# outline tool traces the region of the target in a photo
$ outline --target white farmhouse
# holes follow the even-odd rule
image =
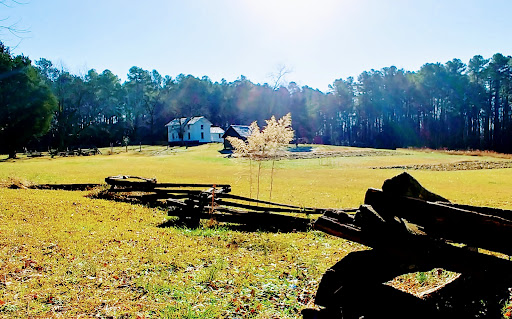
[[[211,135],[211,142],[219,143],[223,143],[223,141],[224,141],[222,136],[224,135],[225,131],[221,128],[216,126],[212,126],[210,131]]]
[[[176,118],[166,124],[168,135],[168,144],[192,144],[211,143],[211,134],[210,132],[212,124],[211,122],[202,116],[198,117],[190,117]]]

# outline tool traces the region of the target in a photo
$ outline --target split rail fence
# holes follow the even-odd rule
[[[178,216],[183,223],[190,227],[197,227],[202,219],[213,219],[219,222],[228,222],[256,226],[260,225],[271,226],[277,229],[292,229],[303,230],[310,227],[312,216],[325,213],[326,209],[296,206],[254,199],[242,196],[231,194],[231,186],[226,184],[196,184],[174,183],[159,183],[154,179],[149,179],[136,176],[115,176],[104,179],[110,187],[105,193],[108,197],[115,197],[123,200],[139,202],[145,204],[167,207],[170,215]]]

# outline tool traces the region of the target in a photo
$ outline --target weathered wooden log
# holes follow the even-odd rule
[[[304,214],[309,214],[310,212],[300,209],[284,208],[267,206],[267,207],[246,204],[223,200],[222,198],[216,200],[217,205],[221,205],[235,207],[264,212],[268,211],[269,212],[295,213]]]
[[[105,178],[105,182],[113,187],[118,187],[134,189],[143,190],[153,189],[157,183],[156,179],[143,178],[143,177],[127,175],[120,175],[116,176],[112,176]]]
[[[496,216],[489,215],[440,204],[407,197],[400,197],[387,194],[380,190],[374,189],[368,189],[365,199],[365,204],[371,205],[386,221],[394,220],[396,217],[404,219],[412,223],[422,226],[425,232],[431,237],[440,238],[477,247],[512,255],[512,245],[510,245],[510,239],[512,236],[512,221]]]
[[[184,202],[184,201],[173,198],[168,198],[165,200],[165,204],[166,204],[168,208],[170,207],[186,209],[188,205]]]
[[[398,196],[403,196],[421,199],[427,201],[431,201],[448,202],[450,201],[441,196],[431,192],[425,188],[414,178],[406,172],[404,172],[392,178],[385,180],[381,189],[387,194]]]
[[[447,206],[453,207],[465,210],[472,211],[486,215],[494,216],[503,218],[507,220],[512,221],[512,210],[507,210],[495,208],[487,207],[476,206],[466,205],[461,204],[449,203],[437,202],[437,204],[441,204]]]
[[[359,227],[366,232],[372,232],[381,233],[391,231],[390,225],[384,225],[387,227],[382,227],[386,221],[369,205],[362,205],[354,217],[353,223]]]
[[[207,212],[201,213],[201,218],[213,218],[218,221],[231,223],[242,224],[253,227],[260,227],[287,230],[299,230],[303,231],[309,229],[311,226],[311,220],[307,218],[277,214],[266,212],[244,211],[231,209],[224,207],[215,207],[214,212],[211,214]],[[210,207],[205,207],[205,211],[209,208]]]
[[[118,188],[110,189],[109,191],[113,193],[118,193],[141,192],[145,192],[157,194],[163,199],[169,194],[186,194],[190,196],[194,196],[198,195],[202,193],[203,192],[199,190],[181,189],[148,189],[140,188],[134,187],[136,188],[127,187],[129,188]]]
[[[223,189],[224,192],[228,192],[231,190],[231,186],[228,184],[212,184],[200,183],[201,184],[193,183],[158,183],[156,187],[161,188],[176,188],[180,187],[197,188],[211,188],[215,185],[217,189]]]
[[[384,318],[471,318],[485,314],[485,318],[499,318],[501,309],[500,301],[504,297],[508,297],[509,292],[506,284],[502,284],[498,275],[491,280],[487,277],[477,277],[470,275],[461,276],[450,284],[432,292],[425,298],[419,298],[396,290],[382,284],[398,275],[410,272],[411,260],[402,258],[394,258],[388,252],[378,249],[366,251],[352,252],[326,271],[320,283],[315,300],[316,304],[321,305],[331,316],[316,317],[324,318]],[[415,267],[416,271],[430,271],[429,264],[422,267]],[[483,308],[481,301],[489,303]],[[371,307],[367,306],[371,301]]]
[[[440,314],[434,306],[423,300],[382,284],[395,277],[409,271],[408,264],[404,264],[401,259],[390,258],[386,252],[376,249],[350,253],[336,264],[327,270],[320,283],[315,299],[316,304],[325,307],[333,314],[331,318],[379,318],[383,317],[390,318],[440,318]],[[421,312],[420,316],[412,315],[412,312]],[[336,312],[343,316],[335,316]],[[424,272],[431,269],[424,268]],[[366,306],[371,302],[371,307]]]
[[[326,210],[322,217],[331,218],[335,220],[339,223],[354,224],[355,213],[359,212],[359,208],[352,208],[348,209],[338,210],[334,210],[330,209]]]
[[[98,187],[104,186],[104,184],[40,184],[36,185],[32,185],[27,187],[27,188],[34,189],[39,189],[58,190],[63,190],[78,191],[89,190],[93,188]]]
[[[318,208],[304,207],[292,205],[277,203],[273,202],[254,199],[237,195],[231,194],[223,194],[219,197],[224,198],[226,198],[239,200],[249,202],[267,205],[270,205],[280,207],[292,208],[300,210],[304,210],[308,212],[306,213],[313,214],[321,214],[325,213],[325,209]]]
[[[230,188],[226,188],[220,187],[214,186],[216,187],[212,187],[206,190],[205,190],[201,192],[206,193],[211,196],[212,193],[218,194],[222,194],[230,192],[231,190]]]
[[[338,218],[328,217],[324,215],[320,217],[315,221],[314,225],[314,229],[325,232],[325,233],[345,239],[365,245],[369,246],[372,242],[363,236],[360,227],[350,224],[343,222],[338,222]]]
[[[426,267],[430,269],[437,267],[456,272],[472,274],[497,279],[503,283],[508,284],[512,283],[512,262],[503,259],[454,246],[443,241],[434,239],[428,236],[417,236],[410,233],[406,230],[395,231],[396,227],[392,226],[393,231],[383,231],[386,235],[377,235],[371,231],[364,231],[356,225],[339,222],[334,218],[322,216],[313,224],[315,229],[377,249],[386,253],[389,258],[399,260],[409,264],[410,271],[414,271],[418,267]],[[383,223],[382,228],[386,228],[388,223]]]

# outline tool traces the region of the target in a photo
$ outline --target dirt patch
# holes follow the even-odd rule
[[[279,153],[278,156],[279,159],[310,159],[332,157],[360,157],[381,156],[385,156],[408,155],[397,151],[387,150],[338,150],[340,151],[332,150],[314,150],[308,152],[304,152],[288,151]]]
[[[0,183],[0,188],[19,189],[27,189],[34,185],[33,184],[33,183],[29,181],[17,178],[11,177],[9,177],[5,180],[1,180]]]
[[[411,165],[386,166],[380,167],[373,167],[373,169],[392,169],[415,170],[447,171],[468,170],[495,169],[512,168],[512,161],[461,161],[453,163],[431,164]]]
[[[420,149],[414,148],[409,148],[409,149],[420,152],[431,153],[440,153],[449,155],[453,155],[476,156],[484,156],[497,158],[508,159],[512,159],[512,154],[508,154],[500,153],[494,151],[470,150],[437,150],[425,148]]]

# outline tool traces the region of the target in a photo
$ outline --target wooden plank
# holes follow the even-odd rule
[[[175,198],[169,198],[165,200],[166,205],[169,206],[171,206],[183,208],[189,207],[188,206],[185,202],[178,200]]]
[[[198,195],[202,193],[203,192],[198,190],[176,189],[163,190],[159,189],[149,189],[145,190],[137,188],[114,188],[116,189],[111,189],[108,191],[116,193],[121,193],[126,192],[124,193],[135,192],[145,192],[158,194],[163,197],[164,199],[167,194],[186,194],[190,196],[193,195]]]
[[[250,202],[269,205],[276,206],[280,207],[293,208],[301,210],[307,210],[309,214],[321,214],[325,213],[325,209],[315,208],[297,206],[272,202],[259,200],[254,199],[246,197],[230,194],[223,194],[219,197],[224,198],[235,199]]]
[[[210,184],[203,183],[199,184],[195,183],[158,183],[156,187],[159,188],[170,188],[181,187],[202,188],[211,188],[215,185],[216,185],[216,189],[217,188],[231,189],[231,186],[229,184]]]
[[[218,205],[222,205],[241,208],[258,211],[265,212],[265,211],[272,212],[293,213],[306,214],[309,213],[302,210],[285,208],[271,207],[267,207],[252,205],[245,204],[234,202],[228,201],[221,199],[217,199],[216,202]]]
[[[316,221],[314,224],[314,229],[319,230],[331,235],[345,239],[365,245],[369,246],[372,242],[363,236],[360,228],[352,224],[339,223],[337,219],[331,217],[321,216]]]
[[[412,198],[387,195],[383,191],[375,189],[369,189],[366,194],[365,203],[370,205],[386,220],[393,220],[396,216],[403,218],[412,223],[422,226],[427,234],[433,237],[446,239],[476,247],[482,248],[507,254],[512,256],[512,245],[510,245],[510,238],[512,238],[512,222],[501,217],[489,215],[436,203],[424,201]]]

